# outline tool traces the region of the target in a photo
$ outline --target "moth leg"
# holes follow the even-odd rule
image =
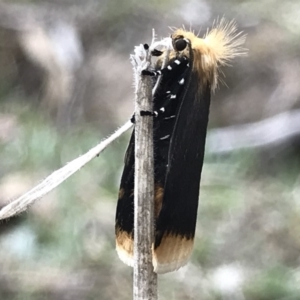
[[[134,113],[130,119],[131,123],[134,124],[135,124],[135,115]]]
[[[151,51],[151,55],[154,56],[160,56],[164,53],[163,52],[156,49],[155,49]]]
[[[140,113],[141,116],[157,116],[157,112],[155,110],[154,112],[141,110]]]
[[[155,116],[155,118],[158,114],[155,110],[154,112],[141,110],[140,112],[140,116]],[[131,123],[135,124],[135,115],[134,113],[130,119]]]
[[[166,67],[160,70],[154,71],[144,70],[140,73],[143,75],[149,76],[153,76],[164,75],[171,72],[176,72],[181,64],[185,64],[186,66],[188,65],[188,61],[186,57],[184,55],[183,57],[177,58],[170,64]]]

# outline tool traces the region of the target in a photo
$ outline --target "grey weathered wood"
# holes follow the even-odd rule
[[[134,300],[153,300],[157,299],[157,275],[153,272],[152,255],[152,249],[154,230],[154,173],[153,150],[153,116],[140,116],[140,110],[152,111],[152,98],[151,81],[148,76],[141,76],[137,74],[136,87],[135,118],[135,186],[134,193],[135,197],[134,228],[134,280],[133,284]]]

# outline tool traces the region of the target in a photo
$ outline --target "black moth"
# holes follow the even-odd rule
[[[164,273],[176,270],[186,264],[192,254],[196,223],[200,181],[204,155],[205,141],[208,121],[211,93],[217,85],[218,73],[218,67],[226,64],[234,57],[243,54],[241,46],[244,42],[244,37],[237,33],[235,22],[226,23],[224,19],[201,39],[190,32],[178,28],[171,37],[174,50],[170,52],[169,63],[166,68],[161,69],[163,52],[156,50],[151,54],[159,57],[155,67],[155,71],[143,71],[143,74],[153,76],[155,82],[158,75],[162,76],[161,82],[153,97],[154,115],[154,141],[155,193],[155,239],[153,247],[153,263],[155,272]],[[116,216],[116,245],[119,256],[126,264],[133,266],[133,243],[134,231],[133,227],[134,213],[134,132],[133,130],[125,158],[125,165],[121,180]]]

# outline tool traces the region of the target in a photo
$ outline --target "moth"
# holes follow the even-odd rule
[[[171,40],[173,47],[169,54],[169,63],[165,68],[161,68],[165,52],[155,49],[151,54],[158,57],[152,70],[145,70],[141,73],[146,76],[152,76],[154,85],[160,75],[161,81],[153,97],[154,138],[155,200],[154,198],[155,238],[152,249],[154,271],[158,273],[170,272],[178,269],[187,263],[192,253],[196,224],[201,174],[203,163],[211,97],[217,86],[221,67],[229,64],[232,59],[245,53],[242,47],[246,37],[238,32],[234,21],[227,22],[223,19],[204,35],[201,39],[193,33],[184,29],[176,29],[171,36]],[[121,180],[116,215],[116,247],[120,260],[133,267],[134,207],[134,129],[125,155],[125,164]]]

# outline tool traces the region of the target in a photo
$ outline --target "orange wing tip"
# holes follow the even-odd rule
[[[157,248],[153,250],[153,264],[155,272],[161,274],[170,272],[175,271],[187,264],[189,260],[192,253],[194,240],[192,239],[187,239],[186,237],[180,236],[169,235],[164,237],[163,238],[160,245]]]
[[[133,251],[134,247],[134,243],[133,239],[128,233],[123,231],[119,231],[116,235],[116,250],[121,261],[130,266],[133,267],[134,263]]]
[[[170,272],[175,271],[187,264],[189,260],[192,253],[193,247],[193,239],[187,239],[186,237],[180,236],[169,235],[163,237],[160,245],[155,249],[153,249],[153,265],[155,273],[161,274]],[[134,266],[134,254],[133,256],[134,243],[133,239],[129,233],[122,231],[118,231],[116,237],[116,250],[121,261],[128,265],[132,267]]]

